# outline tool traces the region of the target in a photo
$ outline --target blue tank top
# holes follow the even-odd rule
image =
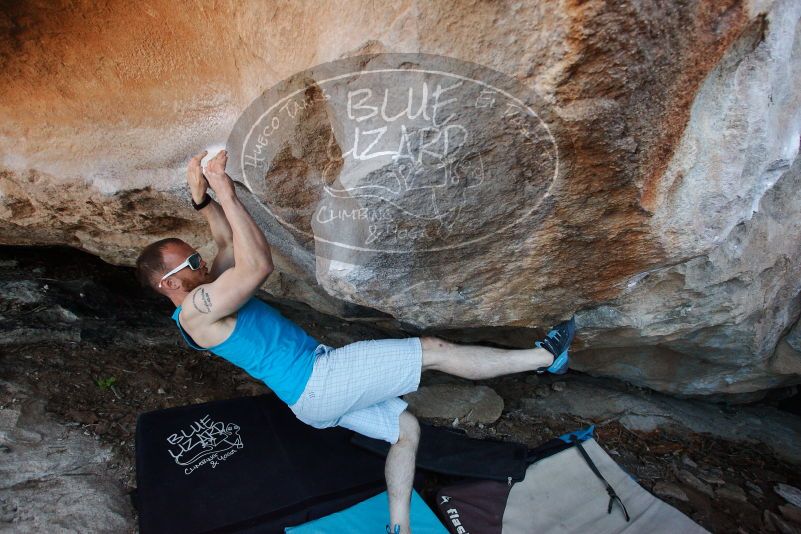
[[[234,329],[227,339],[217,345],[206,348],[198,346],[182,328],[178,319],[182,307],[178,306],[172,316],[178,326],[179,330],[189,346],[197,350],[207,350],[222,357],[246,371],[252,376],[264,382],[288,405],[294,404],[299,398],[307,383],[312,371],[315,351],[319,343],[294,323],[287,319],[277,310],[255,296],[239,309]]]

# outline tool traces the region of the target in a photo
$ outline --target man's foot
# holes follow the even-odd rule
[[[539,373],[549,372],[553,374],[565,374],[568,369],[568,350],[575,333],[575,318],[571,316],[571,319],[560,323],[555,326],[547,333],[546,338],[535,343],[535,347],[547,349],[554,356],[554,360],[549,366],[540,368],[535,371]]]
[[[393,529],[391,531],[389,525],[386,525],[386,533],[389,534],[400,534],[400,526],[399,524],[395,524]]]

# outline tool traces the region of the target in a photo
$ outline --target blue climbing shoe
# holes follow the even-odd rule
[[[554,374],[563,374],[567,373],[569,360],[568,351],[576,330],[575,321],[575,316],[567,321],[562,322],[553,327],[547,334],[545,339],[536,342],[535,346],[539,348],[544,348],[554,355],[554,360],[550,366],[538,368],[535,372],[540,373],[548,372]]]
[[[390,530],[390,526],[386,524],[386,533],[389,534],[400,534],[400,526],[401,525],[398,524],[394,525],[394,529]]]

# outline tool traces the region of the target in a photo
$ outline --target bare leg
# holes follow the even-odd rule
[[[410,534],[410,501],[415,468],[415,459],[420,433],[420,428],[416,418],[406,410],[400,416],[400,432],[398,441],[390,447],[385,466],[385,474],[389,501],[390,527],[391,532],[396,524],[400,525],[402,534]]]
[[[543,348],[521,349],[502,349],[472,345],[460,345],[451,343],[435,337],[421,337],[423,352],[423,370],[436,370],[460,377],[474,380],[491,378],[503,375],[527,371],[532,371],[542,367],[551,365],[554,359],[553,355]]]

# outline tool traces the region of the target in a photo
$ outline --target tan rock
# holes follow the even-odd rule
[[[313,219],[326,186],[362,183],[390,167],[346,160],[346,150],[324,134],[344,126],[333,105],[309,107],[274,156],[268,181],[250,184],[254,194],[240,191],[273,245],[278,270],[265,286],[273,294],[302,301],[330,314],[367,320],[391,318],[414,327],[463,329],[466,339],[476,327],[546,328],[576,312],[580,330],[571,358],[575,369],[619,377],[638,385],[681,394],[745,393],[798,382],[798,326],[776,359],[772,354],[801,311],[796,297],[801,289],[801,164],[798,159],[801,65],[792,45],[799,37],[799,3],[792,0],[756,2],[708,0],[695,4],[664,2],[544,2],[466,4],[457,9],[416,2],[233,2],[184,4],[155,0],[135,9],[124,3],[15,3],[0,20],[4,80],[0,91],[0,243],[29,244],[61,243],[84,249],[114,263],[130,265],[145,243],[175,235],[212,254],[210,235],[189,204],[183,183],[184,165],[193,151],[225,144],[240,114],[264,91],[308,68],[348,57],[385,52],[441,54],[493,68],[526,87],[553,136],[560,162],[551,180],[537,154],[521,150],[497,127],[488,128],[475,152],[487,157],[490,180],[464,198],[469,180],[449,190],[444,200],[415,196],[406,208],[428,207],[453,216],[430,224],[451,224],[445,253],[431,253],[411,237],[409,254],[381,253],[368,264],[321,256]],[[489,329],[483,339],[508,344],[507,334]],[[416,229],[428,229],[427,212],[414,211]],[[409,237],[408,217],[395,229],[399,240]],[[468,161],[450,162],[470,177]],[[491,233],[492,237],[471,243],[467,236]],[[539,209],[524,214],[530,195]]]
[[[486,386],[465,386],[449,384],[440,384],[418,388],[416,392],[405,395],[404,399],[409,403],[409,409],[416,415],[427,418],[458,419],[460,423],[470,422],[481,423],[493,423],[499,418],[503,410],[504,403],[502,398],[493,390]]]
[[[687,470],[679,470],[676,475],[681,482],[711,498],[714,494],[711,486],[703,482]]]
[[[763,521],[768,528],[768,530],[778,531],[782,534],[797,534],[801,531],[785,521],[781,517],[769,510],[764,510],[763,515]]]
[[[801,507],[801,490],[793,486],[784,483],[780,483],[774,486],[774,491],[785,499],[789,503],[797,507]]]
[[[653,486],[653,493],[661,498],[665,498],[667,497],[686,502],[689,501],[687,494],[679,487],[668,482],[660,481]]]
[[[715,495],[720,498],[726,500],[740,502],[748,502],[748,499],[743,489],[737,486],[730,484],[726,484],[715,490]]]
[[[791,504],[783,504],[778,507],[780,512],[784,518],[797,524],[801,526],[801,508],[798,507]]]

